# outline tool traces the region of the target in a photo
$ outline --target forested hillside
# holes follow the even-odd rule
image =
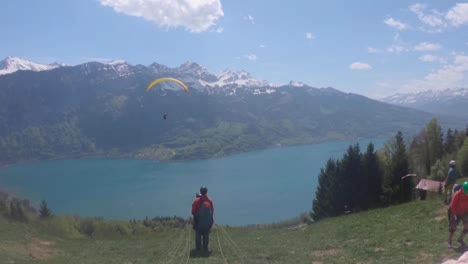
[[[341,159],[335,160],[331,158],[321,170],[319,177],[319,182],[312,208],[312,215],[315,220],[341,215],[347,213],[365,210],[408,202],[417,198],[421,194],[414,188],[419,179],[430,179],[438,181],[444,181],[451,160],[455,160],[457,169],[460,177],[468,177],[468,126],[465,130],[449,129],[444,133],[437,119],[432,119],[416,136],[405,138],[402,132],[398,131],[394,138],[388,141],[381,150],[375,150],[372,142],[367,146],[366,151],[362,153],[359,145],[350,146]]]

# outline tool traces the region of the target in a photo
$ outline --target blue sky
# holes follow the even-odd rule
[[[149,65],[154,61],[174,68],[188,60],[196,62],[215,74],[227,68],[235,70],[246,70],[258,79],[286,85],[291,80],[300,81],[314,87],[333,87],[342,91],[361,94],[375,98],[400,92],[414,92],[423,90],[468,87],[468,3],[448,0],[441,1],[371,0],[342,1],[330,0],[324,1],[306,0],[284,1],[258,0],[45,0],[38,1],[24,0],[2,1],[0,12],[0,58],[15,56],[41,63],[59,62],[71,65],[92,61],[102,61],[122,59],[131,64]]]

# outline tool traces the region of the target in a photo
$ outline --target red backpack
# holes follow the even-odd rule
[[[203,196],[199,198],[199,204],[197,213],[198,223],[197,228],[207,230],[205,229],[210,229],[213,223],[213,217],[212,212],[211,205],[208,199],[207,199],[203,201],[202,199]]]

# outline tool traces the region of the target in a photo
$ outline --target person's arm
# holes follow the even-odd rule
[[[198,200],[201,198],[196,198],[193,203],[192,206],[192,215],[195,215],[198,209],[199,204]]]

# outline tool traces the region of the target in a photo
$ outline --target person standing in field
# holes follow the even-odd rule
[[[456,164],[455,160],[451,160],[449,164],[450,166],[449,170],[448,170],[446,178],[444,182],[444,191],[445,203],[448,204],[449,204],[448,196],[453,187],[456,182],[457,177],[458,179],[458,174],[455,167],[457,165]]]
[[[457,240],[463,248],[465,247],[464,238],[465,234],[468,233],[468,182],[464,182],[461,189],[455,192],[449,207],[450,213],[448,248],[452,248],[452,241],[453,235],[458,224],[462,221],[464,227]]]
[[[192,205],[192,214],[194,219],[197,219],[195,228],[196,232],[195,239],[196,250],[202,249],[206,252],[208,251],[209,237],[211,229],[214,223],[214,219],[213,216],[214,212],[214,208],[212,200],[208,197],[207,192],[208,191],[206,186],[202,186],[200,189],[201,196],[196,198],[195,199]]]

